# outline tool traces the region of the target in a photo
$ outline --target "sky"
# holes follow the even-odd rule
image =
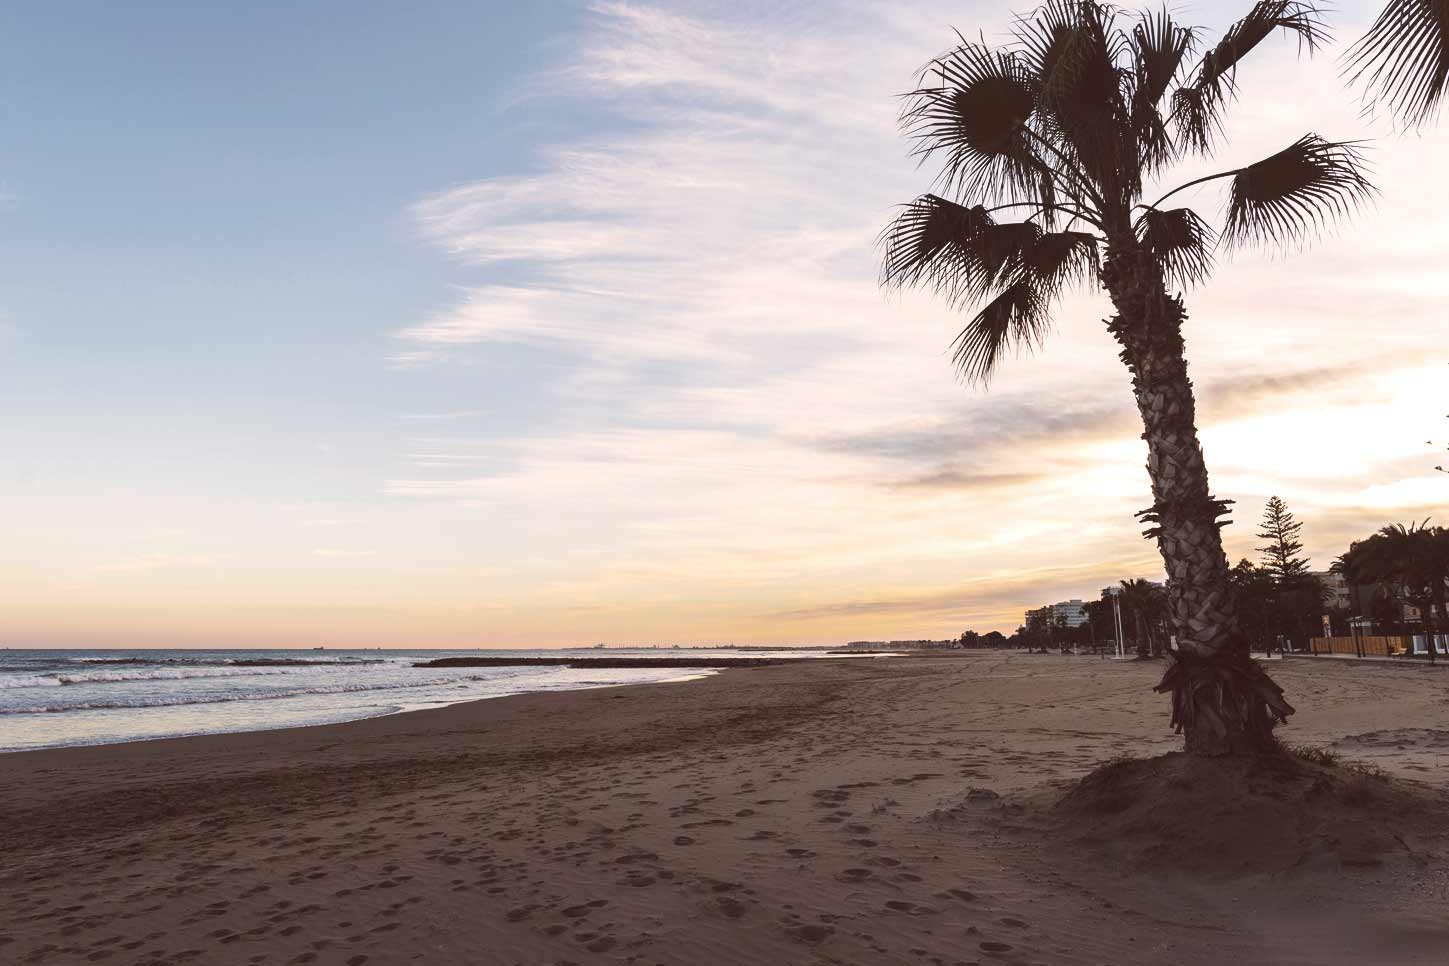
[[[882,294],[875,238],[899,205],[932,186],[897,130],[896,111],[918,68],[962,34],[1001,37],[1011,10],[999,2],[303,2],[234,4],[66,2],[12,5],[0,16],[0,637],[8,647],[551,646],[598,643],[829,643],[1015,629],[1024,609],[1163,571],[1131,514],[1150,503],[1141,430],[1099,293],[1070,295],[1042,349],[1006,362],[987,389],[963,384],[950,367],[949,344],[965,318],[926,293]],[[1434,471],[1449,432],[1449,191],[1441,175],[1449,124],[1409,133],[1361,113],[1336,60],[1377,6],[1347,2],[1330,17],[1337,41],[1310,61],[1287,38],[1267,42],[1245,66],[1218,163],[1183,164],[1176,182],[1267,156],[1306,133],[1369,139],[1378,201],[1303,252],[1236,252],[1186,296],[1188,355],[1214,494],[1236,501],[1228,555],[1252,555],[1262,503],[1276,493],[1296,512],[1315,568],[1384,523],[1447,517],[1449,477]],[[1213,2],[1173,8],[1216,35],[1249,5]],[[1222,194],[1207,186],[1189,196],[1203,215],[1220,214]]]

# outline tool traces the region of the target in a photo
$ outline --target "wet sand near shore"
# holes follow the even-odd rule
[[[1129,871],[1058,850],[1014,811],[1014,801],[1040,801],[1109,759],[1175,751],[1164,698],[1148,693],[1162,666],[1059,656],[974,653],[878,660],[822,660],[730,671],[692,682],[516,696],[333,726],[0,755],[0,961],[28,964],[550,964],[990,964],[1444,963],[1449,960],[1449,885],[1442,856],[1403,866],[1314,866],[1269,877],[1212,881]],[[1449,671],[1288,661],[1271,666],[1299,710],[1284,740],[1320,745],[1436,790],[1449,786]]]

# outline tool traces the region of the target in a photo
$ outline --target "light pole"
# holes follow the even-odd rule
[[[1118,659],[1125,658],[1123,634],[1123,627],[1120,606],[1121,587],[1115,585],[1104,589],[1104,593],[1112,597],[1116,630]]]

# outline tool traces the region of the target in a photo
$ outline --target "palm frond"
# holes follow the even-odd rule
[[[974,238],[971,253],[978,266],[980,280],[976,287],[963,293],[973,302],[986,298],[992,291],[1005,289],[1021,280],[1035,280],[1036,249],[1043,232],[1039,226],[1031,222],[1007,222],[989,226]]]
[[[1233,177],[1223,238],[1230,247],[1248,243],[1286,245],[1309,238],[1372,196],[1374,190],[1367,177],[1365,161],[1353,142],[1332,142],[1310,133],[1276,154],[1239,170]]]
[[[938,152],[945,155],[941,182],[969,196],[987,198],[1031,198],[1039,187],[1042,166],[1027,141],[1022,129],[1036,108],[1036,84],[1032,75],[1011,52],[993,51],[979,44],[965,43],[933,62],[923,73],[923,86],[907,95],[900,121],[907,134],[917,140],[916,154],[924,160]]]
[[[1415,124],[1428,120],[1435,114],[1449,85],[1449,3],[1444,0],[1391,0],[1369,30],[1350,50],[1345,63],[1352,72],[1351,83],[1363,83],[1373,94],[1371,101],[1380,99],[1399,117]]]
[[[1080,22],[1080,0],[1048,0],[1029,15],[1014,17],[1012,31],[1021,60],[1029,71],[1037,78],[1050,78],[1072,42]]]
[[[1171,100],[1170,120],[1182,144],[1194,151],[1203,154],[1209,153],[1214,138],[1221,129],[1222,94],[1215,87],[1190,85],[1178,88],[1173,94]]]
[[[1166,122],[1156,105],[1134,96],[1131,106],[1131,123],[1136,142],[1137,159],[1146,171],[1157,172],[1172,160],[1177,151]]]
[[[1259,0],[1245,17],[1231,26],[1219,44],[1205,54],[1200,69],[1198,83],[1210,83],[1229,76],[1243,57],[1274,32],[1280,29],[1297,35],[1301,44],[1313,49],[1329,39],[1320,8],[1299,0]]]
[[[1149,252],[1162,268],[1165,276],[1170,282],[1183,287],[1194,286],[1206,278],[1212,267],[1212,249],[1216,241],[1216,235],[1212,228],[1191,209],[1184,208],[1164,210],[1148,207],[1138,219],[1135,225],[1136,234],[1144,249]]]
[[[976,263],[967,256],[973,239],[995,221],[982,206],[969,207],[960,205],[933,194],[925,194],[909,203],[882,233],[880,240],[884,248],[880,283],[887,288],[903,288],[927,282],[954,300],[951,293],[972,279],[961,277],[972,272]]]
[[[1025,268],[1037,282],[1041,291],[1048,298],[1073,285],[1092,286],[1096,283],[1099,267],[1098,238],[1088,232],[1068,231],[1042,233],[1024,254]]]
[[[1047,301],[1030,282],[1022,281],[1010,286],[983,308],[967,325],[952,344],[953,361],[963,378],[974,383],[984,383],[989,380],[1001,358],[1008,350],[1034,347],[1040,344],[1048,330]]]
[[[1168,89],[1179,75],[1186,57],[1195,43],[1195,29],[1177,26],[1164,8],[1152,13],[1142,13],[1129,38],[1133,76],[1131,107],[1132,126],[1137,140],[1139,159],[1148,170],[1158,169],[1174,156],[1174,145],[1159,106]]]
[[[1220,125],[1223,110],[1234,89],[1235,69],[1244,57],[1277,29],[1293,34],[1311,51],[1328,39],[1320,8],[1300,0],[1258,0],[1247,16],[1232,25],[1219,43],[1204,55],[1191,82],[1177,89],[1172,97],[1172,118],[1184,143],[1195,150],[1206,154]]]
[[[963,206],[929,193],[908,204],[879,238],[884,250],[880,280],[884,288],[927,287],[957,306],[979,303],[1019,283],[1028,283],[1047,301],[1067,286],[1094,283],[1098,259],[1096,235],[1077,231],[1045,231],[1032,221],[997,223],[985,208]]]
[[[1020,21],[1017,31],[1020,42],[1035,45],[1036,53],[1030,56],[1042,63],[1038,96],[1039,117],[1048,137],[1100,184],[1137,172],[1136,158],[1127,159],[1130,110],[1127,93],[1129,72],[1119,65],[1129,45],[1125,35],[1114,26],[1114,9],[1097,3],[1081,2],[1074,4],[1055,4],[1040,11],[1029,21]],[[1127,191],[1135,190],[1133,183],[1126,186]]]
[[[1187,56],[1194,47],[1196,40],[1196,29],[1176,25],[1165,7],[1153,12],[1144,12],[1139,15],[1139,21],[1133,28],[1129,39],[1136,82],[1134,92],[1137,99],[1146,104],[1156,105],[1165,95],[1177,77]]]

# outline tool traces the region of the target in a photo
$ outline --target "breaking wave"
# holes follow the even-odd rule
[[[37,675],[23,675],[0,678],[0,688],[53,687],[69,685],[236,677],[299,674],[334,668],[345,669],[354,665],[332,662],[325,669],[314,665],[256,665],[181,666],[130,670],[79,671],[55,671]]]
[[[130,708],[146,708],[278,699],[311,694],[334,694],[445,686],[450,684],[479,683],[496,679],[463,676],[438,678],[405,682],[322,685],[255,692],[241,691],[192,695],[138,695],[110,700],[53,703],[13,707],[0,707],[0,715],[14,714],[54,713],[85,710],[100,710]]]

